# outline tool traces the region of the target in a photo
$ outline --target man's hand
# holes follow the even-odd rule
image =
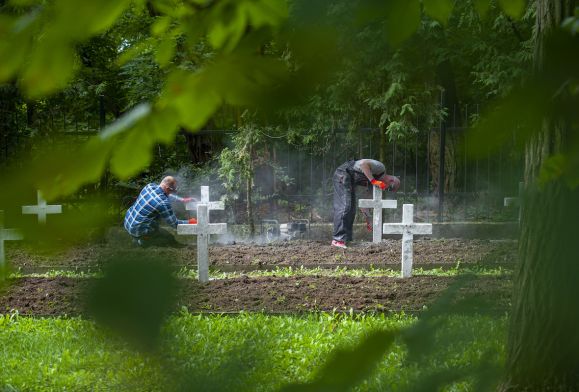
[[[186,197],[188,198],[183,198],[182,201],[184,203],[188,203],[194,201],[195,199],[191,197]]]
[[[195,218],[191,218],[188,220],[188,224],[197,224],[197,219]]]
[[[372,179],[371,182],[371,184],[378,187],[382,190],[384,190],[386,188],[386,184],[384,182],[374,179]]]
[[[372,232],[373,231],[373,227],[369,219],[366,219],[366,227],[368,232]]]

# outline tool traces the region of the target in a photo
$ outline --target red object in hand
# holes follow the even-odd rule
[[[383,190],[387,187],[386,186],[384,182],[374,179],[372,179],[371,182],[372,185],[379,187]]]
[[[372,232],[373,230],[373,228],[371,223],[368,219],[366,222],[366,227],[368,232]]]
[[[186,198],[184,198],[182,199],[183,203],[188,203],[194,200],[194,198],[190,197]]]
[[[197,224],[197,219],[195,218],[190,218],[188,221],[189,224]]]

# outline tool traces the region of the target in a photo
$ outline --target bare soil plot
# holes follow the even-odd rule
[[[294,240],[261,245],[250,243],[234,243],[226,245],[211,245],[209,249],[210,264],[217,269],[231,267],[242,270],[244,266],[256,268],[282,266],[329,266],[386,265],[399,266],[401,258],[401,244],[399,240],[388,239],[379,244],[363,242],[357,243],[345,250],[331,247],[327,241]],[[71,248],[52,253],[39,253],[23,247],[13,246],[7,249],[7,258],[16,269],[32,270],[36,267],[41,267],[58,269],[59,267],[78,268],[98,267],[106,263],[111,256],[128,252],[157,256],[176,266],[187,266],[191,267],[196,265],[196,246],[190,245],[180,248],[169,248],[153,247],[145,249],[136,248],[128,241],[122,246],[115,244],[95,244]],[[442,265],[469,264],[497,264],[514,263],[517,258],[517,244],[513,241],[502,241],[455,239],[417,239],[414,244],[414,266]]]
[[[182,280],[182,286],[177,299],[177,309],[185,305],[191,312],[223,312],[258,311],[288,313],[316,311],[410,311],[419,311],[432,304],[456,278],[436,276],[418,276],[407,279],[380,277],[334,277],[316,276],[268,277],[252,278],[245,276],[238,278],[212,281],[203,286],[192,280]],[[79,279],[62,277],[50,278],[39,278],[25,277],[11,280],[0,295],[0,314],[15,309],[21,314],[49,316],[70,315],[83,315],[85,293],[95,279]],[[509,307],[512,282],[509,276],[479,276],[468,282],[459,290],[459,297],[470,296],[482,302],[469,306],[469,310],[496,310],[503,312]]]

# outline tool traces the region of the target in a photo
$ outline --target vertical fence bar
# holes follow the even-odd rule
[[[105,128],[106,122],[105,103],[104,99],[104,95],[99,95],[99,129],[101,130]]]
[[[313,152],[310,152],[310,202],[309,200],[310,206],[310,215],[309,219],[312,220],[313,214],[313,210],[315,199],[314,185],[313,172]]]
[[[439,123],[440,135],[439,167],[439,190],[438,194],[439,198],[438,202],[438,221],[441,222],[443,221],[444,197],[445,168],[445,160],[446,126],[446,121],[441,119]],[[440,103],[441,101],[441,108],[444,104],[444,92],[441,92]]]
[[[403,160],[404,164],[403,173],[404,177],[403,186],[404,200],[406,201],[407,199],[406,194],[407,194],[406,190],[407,176],[407,137],[408,136],[404,135],[404,156]]]
[[[396,139],[394,139],[392,145],[392,175],[395,175],[395,162],[396,156],[395,151],[396,143]]]
[[[370,121],[370,129],[369,136],[370,134],[369,141],[369,157],[373,157],[372,153],[373,153],[372,149],[373,145],[374,133],[374,129],[372,128],[372,124]]]
[[[464,220],[467,221],[467,193],[468,173],[467,150],[468,146],[467,142],[467,134],[465,130],[464,137],[464,208]],[[465,111],[465,129],[468,129],[469,124],[468,113],[468,104],[466,104]]]
[[[419,214],[420,210],[420,206],[419,202],[420,200],[418,190],[419,181],[418,178],[419,173],[418,172],[418,137],[419,133],[417,132],[415,135],[415,147],[414,151],[415,155],[415,186],[414,191],[416,210],[417,215]]]
[[[426,186],[425,193],[428,197],[429,193],[430,171],[430,141],[431,143],[430,136],[430,129],[428,129],[427,131],[427,135],[426,156]]]

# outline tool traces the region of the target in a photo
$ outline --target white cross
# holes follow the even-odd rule
[[[373,199],[359,199],[359,208],[373,208],[373,243],[380,243],[382,239],[382,209],[387,208],[397,208],[397,200],[382,200],[383,191],[377,187],[373,187]]]
[[[197,241],[198,253],[197,257],[198,269],[198,277],[199,281],[204,283],[209,281],[208,272],[208,242],[210,234],[225,234],[227,230],[227,224],[223,223],[209,224],[209,210],[207,204],[197,204],[197,224],[181,224],[177,225],[177,233],[187,235],[197,235]]]
[[[5,260],[4,241],[9,240],[22,240],[23,238],[22,234],[18,230],[14,229],[4,229],[4,211],[0,211],[0,267],[4,266]]]
[[[47,205],[46,200],[44,200],[40,191],[37,191],[37,195],[38,205],[30,206],[22,206],[22,214],[34,214],[38,215],[38,222],[41,224],[45,224],[47,214],[58,214],[62,213],[62,205]]]
[[[402,234],[402,277],[405,278],[412,276],[413,252],[413,236],[416,234],[432,234],[432,224],[424,223],[414,223],[413,218],[413,204],[403,204],[403,210],[402,223],[387,223],[383,225],[383,234]]]
[[[185,206],[186,210],[195,210],[198,204],[208,204],[208,210],[224,210],[224,205],[223,201],[209,201],[209,186],[201,186],[201,201],[194,201],[188,202]]]

